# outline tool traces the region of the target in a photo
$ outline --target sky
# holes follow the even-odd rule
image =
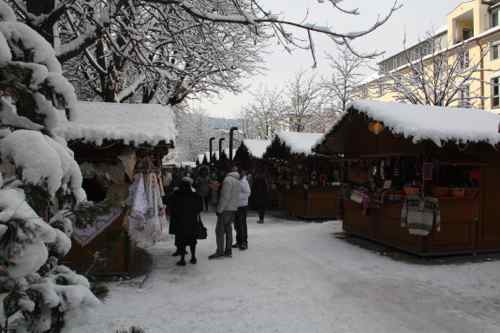
[[[211,98],[205,98],[195,105],[207,111],[210,116],[234,118],[239,116],[242,108],[250,103],[254,97],[250,92],[265,88],[282,88],[299,71],[307,70],[319,76],[328,76],[329,70],[328,61],[325,57],[326,52],[332,53],[335,49],[335,44],[323,36],[315,35],[315,45],[317,50],[319,61],[317,68],[312,68],[313,62],[309,52],[297,50],[290,54],[274,42],[270,45],[263,57],[265,61],[263,65],[266,69],[263,73],[250,77],[243,81],[244,92],[237,95],[230,93],[224,93],[217,97]],[[424,37],[427,32],[435,30],[446,23],[446,15],[464,0],[398,0],[404,6],[396,12],[387,23],[374,32],[355,41],[354,45],[358,51],[369,53],[376,51],[386,52],[378,61],[403,49],[403,39],[406,33],[407,43],[413,43]],[[341,4],[345,8],[359,8],[361,14],[356,17],[339,13],[329,5],[328,1],[310,0],[265,0],[266,8],[284,17],[300,21],[308,14],[307,22],[331,26],[337,31],[345,32],[362,30],[371,26],[376,20],[378,15],[386,15],[395,0],[343,0]]]

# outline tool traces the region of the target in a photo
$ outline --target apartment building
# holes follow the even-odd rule
[[[447,17],[446,24],[420,42],[405,48],[398,53],[386,58],[379,63],[379,72],[365,79],[359,87],[358,97],[368,99],[384,101],[395,101],[400,95],[390,88],[395,83],[387,73],[406,75],[410,70],[412,64],[418,63],[430,67],[434,66],[432,60],[438,55],[445,55],[448,61],[452,62],[460,59],[460,66],[467,66],[474,65],[473,79],[461,88],[452,106],[471,107],[495,111],[500,113],[500,1],[471,0],[465,1],[455,8]],[[470,97],[484,97],[479,99]]]

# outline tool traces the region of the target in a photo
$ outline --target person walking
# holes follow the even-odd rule
[[[209,195],[210,189],[209,184],[210,180],[209,177],[208,170],[206,167],[202,167],[199,172],[199,174],[195,182],[195,187],[196,191],[201,198],[202,198],[203,206],[204,211],[208,211],[209,205]]]
[[[217,249],[215,253],[209,256],[209,259],[215,259],[225,257],[232,257],[232,224],[235,220],[235,216],[239,205],[240,185],[240,176],[235,167],[232,171],[227,174],[223,181],[219,201],[217,207],[217,222],[215,231],[216,237]]]
[[[236,233],[236,242],[233,246],[233,248],[238,248],[241,250],[245,250],[248,248],[247,221],[247,217],[248,203],[251,192],[249,183],[247,179],[247,175],[246,171],[242,170],[240,172],[240,185],[239,206],[236,215],[235,227]]]
[[[269,194],[269,185],[266,178],[265,173],[260,169],[256,174],[256,175],[253,181],[252,197],[252,201],[254,205],[254,208],[258,211],[259,219],[257,223],[264,224],[264,219],[265,213],[267,206]]]
[[[178,244],[178,252],[181,257],[177,265],[182,266],[186,265],[185,259],[186,251],[186,247],[190,246],[191,259],[190,261],[193,265],[197,263],[196,253],[197,235],[199,224],[199,215],[203,209],[203,205],[201,197],[192,189],[193,180],[188,177],[184,177],[181,182],[179,189],[175,191],[169,201],[171,209],[171,217],[172,221],[175,221],[176,241]]]

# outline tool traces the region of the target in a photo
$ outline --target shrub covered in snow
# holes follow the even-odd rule
[[[54,134],[60,112],[71,112],[76,100],[73,88],[62,75],[61,67],[51,46],[36,32],[24,24],[16,21],[12,10],[4,1],[0,0],[0,202],[0,298],[3,302],[3,309],[0,313],[0,322],[5,330],[14,328],[16,332],[59,332],[89,308],[99,303],[90,290],[88,281],[68,268],[58,264],[59,260],[69,252],[71,245],[72,224],[69,217],[74,206],[85,200],[80,170],[65,142]]]

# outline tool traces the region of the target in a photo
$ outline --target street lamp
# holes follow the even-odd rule
[[[236,127],[231,127],[230,131],[229,144],[229,160],[232,161],[233,159],[233,149],[234,135],[234,131],[236,131],[239,129]]]
[[[215,137],[211,137],[209,140],[209,161],[210,165],[213,161],[212,162],[213,146],[213,142],[216,138]]]
[[[222,142],[226,139],[224,138],[220,138],[219,141],[219,160],[221,159],[222,153]]]

